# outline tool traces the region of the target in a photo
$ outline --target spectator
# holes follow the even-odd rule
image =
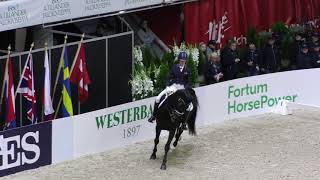
[[[311,37],[311,41],[309,43],[310,48],[311,47],[315,46],[316,43],[319,43],[319,33],[315,32],[314,32]]]
[[[249,42],[249,48],[247,53],[245,57],[246,57],[245,62],[246,62],[247,76],[251,76],[258,75],[260,70],[259,63],[260,65],[260,54],[256,47],[255,43],[253,42]]]
[[[274,43],[275,43],[275,40],[273,36],[271,36],[268,38],[268,42],[265,48],[263,49],[262,54],[262,64],[261,62],[262,67],[261,69],[263,73],[272,73],[276,72],[280,70],[280,64],[281,66],[279,50],[276,47]]]
[[[209,62],[209,59],[212,53],[216,51],[216,46],[215,48],[216,44],[216,41],[214,40],[210,40],[208,43],[208,45],[206,49],[206,58]]]
[[[301,47],[303,43],[302,33],[301,35],[301,33],[297,33],[295,36],[295,40],[292,44],[290,50],[291,51],[290,54],[290,65],[292,70],[296,69],[297,61],[297,57],[298,55],[301,51]]]
[[[206,62],[205,73],[205,77],[206,83],[207,85],[217,83],[223,81],[223,77],[222,68],[220,63],[220,59],[219,55],[215,52],[214,52],[210,55],[209,59],[210,60]]]
[[[297,57],[297,68],[300,69],[308,69],[313,67],[313,60],[311,56],[310,55],[308,45],[305,43],[304,43],[301,48],[301,52]]]
[[[320,68],[320,47],[319,43],[316,43],[313,48],[313,52],[312,50],[311,55],[312,53],[311,57],[312,55],[313,67],[316,68]]]
[[[221,52],[223,52],[221,56],[222,57],[221,62],[223,69],[224,74],[225,76],[225,80],[231,80],[236,78],[237,76],[238,69],[238,65],[240,61],[239,54],[237,50],[237,45],[235,41],[230,41],[227,48],[226,49]]]

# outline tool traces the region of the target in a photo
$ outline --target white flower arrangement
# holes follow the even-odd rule
[[[143,56],[140,46],[135,46],[133,50],[134,60],[135,64],[141,66],[143,66]]]
[[[185,43],[181,43],[179,48],[175,42],[174,45],[172,48],[175,58],[176,61],[178,57],[178,56],[180,53],[181,52],[186,52],[189,57],[191,55],[192,60],[194,61],[197,66],[198,66],[199,60],[199,49],[190,45],[190,46],[187,47]]]
[[[198,66],[199,62],[199,49],[197,48],[192,48],[192,46],[189,50],[190,53],[189,53],[191,56],[193,61],[195,62],[196,66]]]
[[[143,62],[143,57],[141,49],[139,46],[136,46],[133,50],[134,60],[134,64],[139,67],[134,71],[131,82],[130,83],[132,87],[132,93],[133,99],[134,101],[148,97],[153,94],[154,89],[154,85],[152,80],[151,79],[148,75],[145,69]]]
[[[133,100],[137,100],[142,99],[148,97],[153,94],[154,88],[153,82],[150,77],[149,78],[144,70],[140,70],[140,72],[135,72],[134,76],[133,76],[131,81],[132,89]]]

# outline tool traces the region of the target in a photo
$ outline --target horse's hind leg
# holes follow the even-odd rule
[[[159,137],[161,132],[160,127],[159,129],[157,125],[156,128],[156,136],[154,140],[154,145],[155,143],[152,155],[151,154],[150,159],[156,159],[157,146],[159,142]]]
[[[169,150],[170,150],[170,145],[174,137],[175,131],[176,130],[173,130],[169,132],[169,136],[167,142],[165,146],[165,153],[164,157],[163,162],[160,169],[162,170],[166,170],[167,155]]]
[[[180,126],[177,130],[177,132],[175,138],[176,138],[174,143],[173,144],[174,147],[176,147],[178,143],[180,137],[183,132],[183,130]]]

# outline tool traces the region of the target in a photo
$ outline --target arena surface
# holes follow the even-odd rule
[[[294,115],[286,116],[271,114],[229,121],[222,124],[217,124],[206,128],[198,129],[198,136],[192,137],[185,133],[179,143],[177,148],[171,151],[168,156],[167,170],[163,172],[160,168],[164,151],[163,149],[166,139],[161,138],[157,160],[149,160],[153,146],[153,141],[149,141],[129,146],[127,148],[119,149],[82,158],[77,160],[44,167],[34,170],[19,173],[9,176],[0,179],[21,180],[73,180],[128,179],[132,180],[149,179],[208,179],[227,180],[231,179],[242,180],[281,180],[313,180],[320,179],[320,111],[311,111],[299,110],[294,113]]]

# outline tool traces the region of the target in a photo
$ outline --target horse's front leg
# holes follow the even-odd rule
[[[169,150],[170,150],[170,145],[174,137],[175,132],[175,128],[174,130],[172,130],[169,132],[169,136],[167,142],[165,146],[165,153],[163,161],[160,169],[162,170],[166,170],[167,155]]]
[[[157,125],[156,127],[156,136],[154,140],[154,147],[152,155],[151,154],[150,159],[156,159],[157,146],[159,142],[159,138],[161,131],[161,130]]]
[[[176,147],[180,138],[180,137],[183,132],[183,130],[180,126],[177,130],[175,138],[176,138],[174,143],[173,144],[174,147]]]

